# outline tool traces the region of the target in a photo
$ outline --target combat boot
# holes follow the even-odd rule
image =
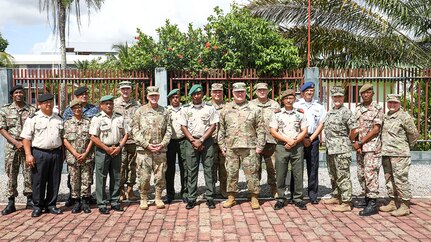
[[[32,195],[28,195],[27,198],[26,209],[33,209],[34,205],[33,198],[32,200]]]
[[[259,209],[260,207],[260,205],[258,199],[258,194],[251,194],[251,205],[252,209]]]
[[[139,199],[135,196],[133,189],[133,185],[128,185],[127,192],[126,194],[127,200],[131,201],[135,201]]]
[[[409,204],[410,204],[408,200],[402,200],[400,204],[400,207],[396,210],[390,213],[391,215],[396,217],[405,216],[410,214]]]
[[[144,210],[148,210],[148,194],[142,194],[141,192],[140,197],[141,195],[140,205],[140,209]]]
[[[84,212],[85,213],[91,213],[91,210],[89,204],[89,198],[85,197],[82,200],[82,209]]]
[[[10,214],[14,212],[16,212],[15,202],[15,198],[13,197],[9,197],[8,199],[8,203],[6,207],[2,211],[2,215],[6,215]]]
[[[384,206],[381,206],[379,209],[380,211],[385,212],[391,212],[397,210],[396,201],[396,200],[392,198],[388,204]]]
[[[225,208],[230,208],[235,205],[236,205],[235,197],[235,193],[227,193],[227,195],[228,199],[224,202],[222,206]]]
[[[165,208],[165,205],[162,199],[161,193],[163,192],[160,191],[156,191],[155,198],[155,204],[158,209],[162,209]]]
[[[122,201],[126,200],[126,195],[124,191],[124,186],[122,186],[121,185],[120,190],[119,202],[123,202]]]
[[[273,198],[277,198],[278,196],[277,189],[275,185],[271,186],[271,194]]]
[[[336,197],[333,197],[329,199],[322,199],[323,204],[339,204],[341,203],[340,198]]]
[[[360,216],[370,216],[378,213],[377,203],[375,198],[369,198],[369,201],[367,207],[366,207],[361,211],[359,213]]]
[[[333,208],[332,209],[333,212],[347,212],[352,211],[352,207],[350,202],[342,202],[342,203],[338,205]]]
[[[75,204],[71,211],[73,213],[80,213],[82,208],[82,205],[80,200],[79,198],[77,199],[73,199],[75,200]]]

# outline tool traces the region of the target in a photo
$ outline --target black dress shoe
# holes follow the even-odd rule
[[[319,202],[317,198],[315,199],[310,199],[311,204],[319,204]]]
[[[282,209],[285,205],[284,201],[277,201],[274,207],[274,210],[278,210]]]
[[[97,203],[97,199],[94,197],[90,195],[89,200],[89,204],[96,205]]]
[[[213,200],[207,200],[207,202],[206,203],[209,209],[215,209],[216,208],[215,204]]]
[[[99,207],[99,212],[102,214],[109,214],[109,209],[106,207],[101,207],[100,209]]]
[[[188,203],[188,198],[182,198],[183,203]]]
[[[3,215],[7,215],[12,213],[15,212],[16,212],[16,208],[14,204],[12,205],[8,204],[4,210],[2,210],[1,214]]]
[[[82,204],[80,202],[76,202],[74,207],[72,208],[71,212],[75,214],[76,213],[80,213],[82,208]]]
[[[34,208],[31,214],[31,217],[37,217],[41,216],[42,212],[42,209],[38,208]]]
[[[188,202],[186,206],[186,209],[193,209],[196,205],[196,201],[192,200],[188,201]]]
[[[111,206],[111,208],[112,210],[121,212],[125,210],[119,205],[121,204],[119,204]]]
[[[295,206],[302,210],[307,210],[307,208],[305,202],[301,200],[301,201],[294,202]]]
[[[173,200],[171,197],[167,196],[166,195],[163,201],[165,204],[171,204]]]
[[[61,214],[63,213],[62,210],[56,207],[48,207],[46,210],[46,212],[53,214]]]

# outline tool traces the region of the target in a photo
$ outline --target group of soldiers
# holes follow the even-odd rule
[[[411,197],[408,179],[410,160],[410,148],[414,146],[419,134],[411,117],[400,109],[400,95],[388,94],[388,114],[383,114],[381,107],[373,101],[374,90],[372,84],[366,84],[359,90],[362,100],[354,114],[344,106],[344,89],[338,86],[331,89],[333,107],[329,112],[314,98],[315,88],[313,82],[306,82],[301,87],[302,98],[296,101],[296,91],[289,89],[281,93],[279,103],[268,98],[269,87],[266,83],[255,84],[257,99],[247,101],[246,83],[234,82],[232,90],[233,102],[224,103],[224,89],[222,83],[212,83],[211,88],[211,101],[203,102],[204,88],[198,84],[192,86],[188,93],[192,102],[181,105],[181,92],[177,89],[171,90],[168,95],[170,105],[163,107],[158,104],[160,96],[158,86],[148,86],[146,92],[147,104],[143,105],[131,98],[132,84],[124,80],[120,85],[120,98],[109,95],[101,97],[98,107],[88,102],[88,88],[78,87],[74,92],[75,97],[61,117],[53,111],[53,94],[38,95],[39,110],[24,101],[24,91],[22,86],[14,86],[10,92],[13,102],[4,106],[0,111],[0,133],[8,140],[5,165],[8,178],[8,204],[2,211],[3,216],[16,211],[17,181],[20,165],[24,178],[24,194],[27,198],[27,208],[33,209],[32,216],[37,218],[43,211],[55,214],[63,213],[56,205],[63,161],[68,164],[70,196],[68,203],[73,206],[72,213],[91,212],[91,187],[95,174],[96,186],[96,203],[101,214],[109,214],[110,210],[124,211],[120,204],[122,200],[137,200],[132,187],[138,182],[141,209],[148,210],[150,190],[150,178],[154,175],[155,206],[161,210],[175,199],[175,179],[176,160],[180,169],[181,197],[188,210],[196,207],[199,164],[203,164],[206,204],[211,210],[216,207],[214,200],[216,193],[215,184],[219,181],[219,195],[228,199],[221,204],[226,209],[235,205],[238,190],[239,170],[242,166],[250,196],[252,209],[260,209],[258,197],[261,191],[262,161],[266,167],[268,184],[271,194],[276,200],[274,210],[280,210],[290,202],[300,209],[307,209],[303,192],[304,158],[306,162],[308,181],[308,196],[311,204],[317,204],[320,135],[323,129],[326,140],[328,169],[332,188],[332,198],[322,201],[328,204],[337,204],[332,211],[343,212],[352,210],[352,188],[350,174],[351,153],[353,148],[357,153],[358,176],[365,198],[360,216],[367,216],[377,213],[378,172],[381,164],[383,165],[390,202],[379,210],[396,216],[409,215],[409,201]],[[109,194],[106,194],[106,180],[109,174]],[[162,193],[166,188],[166,195],[162,199]]]

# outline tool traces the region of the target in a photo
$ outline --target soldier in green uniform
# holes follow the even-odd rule
[[[254,105],[250,105],[246,98],[246,87],[245,83],[239,82],[233,84],[233,102],[227,104],[222,110],[220,116],[220,127],[218,137],[219,146],[226,158],[227,182],[227,190],[228,198],[223,204],[223,208],[230,208],[236,204],[235,196],[238,191],[238,177],[241,164],[247,181],[247,187],[251,194],[251,205],[252,209],[260,209],[258,198],[260,191],[260,185],[259,172],[260,162],[257,161],[257,154],[262,153],[265,143],[265,131],[264,122],[260,110]]]
[[[66,163],[67,163],[70,176],[71,186],[71,193],[72,201],[76,204],[72,209],[72,213],[77,213],[81,212],[81,208],[85,213],[90,213],[89,201],[91,193],[91,185],[89,176],[93,174],[92,170],[94,165],[93,152],[93,143],[90,139],[89,128],[90,130],[90,119],[83,116],[81,100],[77,99],[73,99],[69,106],[73,112],[74,116],[67,119],[64,123],[64,134],[63,141],[64,145],[67,150],[66,155]]]
[[[31,174],[31,170],[25,166],[25,155],[22,142],[22,138],[20,136],[25,120],[36,111],[35,107],[26,103],[24,99],[25,95],[22,85],[16,85],[10,90],[10,94],[12,97],[13,102],[5,105],[0,109],[0,132],[4,137],[7,140],[5,154],[5,171],[8,177],[7,193],[8,201],[8,205],[2,211],[2,215],[6,215],[16,211],[15,204],[15,199],[18,195],[17,186],[18,186],[17,181],[20,167],[21,165],[24,182],[24,189],[23,193],[27,198],[27,202],[26,209],[33,209]]]
[[[411,160],[410,150],[416,144],[419,134],[412,118],[408,113],[400,109],[401,105],[400,101],[401,96],[397,94],[387,94],[387,101],[388,111],[384,117],[382,132],[382,159],[386,182],[387,191],[391,201],[385,206],[380,207],[380,211],[387,212],[391,212],[391,216],[404,216],[410,214],[409,206],[411,197],[411,189],[408,177]],[[397,202],[401,203],[397,209]]]
[[[216,110],[213,106],[206,104],[202,101],[203,97],[203,89],[201,85],[197,84],[190,88],[189,94],[192,98],[192,102],[190,104],[184,105],[178,121],[186,138],[184,142],[185,159],[186,159],[188,171],[188,177],[187,181],[188,185],[188,201],[185,209],[190,209],[195,208],[197,196],[197,188],[199,165],[202,161],[204,169],[204,173],[206,190],[205,194],[207,202],[207,206],[211,209],[215,209],[214,196],[213,168],[214,150],[214,141],[212,135],[216,128],[216,125],[219,121],[219,116]]]
[[[131,134],[129,137],[125,145],[122,149],[121,177],[120,180],[120,201],[124,199],[133,201],[137,199],[133,191],[133,187],[136,183],[136,145]],[[131,125],[132,118],[135,112],[141,105],[139,102],[131,98],[132,89],[132,85],[130,81],[123,81],[119,83],[120,91],[120,97],[114,99],[114,111],[121,114],[125,121],[126,125]],[[124,184],[127,184],[127,192],[125,192],[124,188]]]
[[[168,110],[158,104],[160,96],[158,87],[152,86],[147,87],[147,94],[148,104],[141,107],[134,113],[132,124],[132,134],[137,145],[137,160],[141,200],[139,209],[148,210],[148,197],[150,190],[150,184],[151,174],[154,173],[155,199],[156,208],[161,209],[166,207],[162,199],[162,193],[166,185],[165,175],[167,158],[166,153],[167,149],[172,133],[172,128],[171,119]]]

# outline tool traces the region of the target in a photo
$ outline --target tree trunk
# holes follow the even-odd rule
[[[61,75],[64,76],[65,74],[65,70],[67,69],[66,54],[66,38],[65,34],[66,30],[66,7],[60,0],[58,12],[58,22],[60,41],[61,63]],[[67,106],[66,101],[66,85],[65,80],[60,80],[60,91],[59,95],[60,101],[59,105],[57,102],[57,104],[59,107],[59,113],[62,114],[66,107]]]

